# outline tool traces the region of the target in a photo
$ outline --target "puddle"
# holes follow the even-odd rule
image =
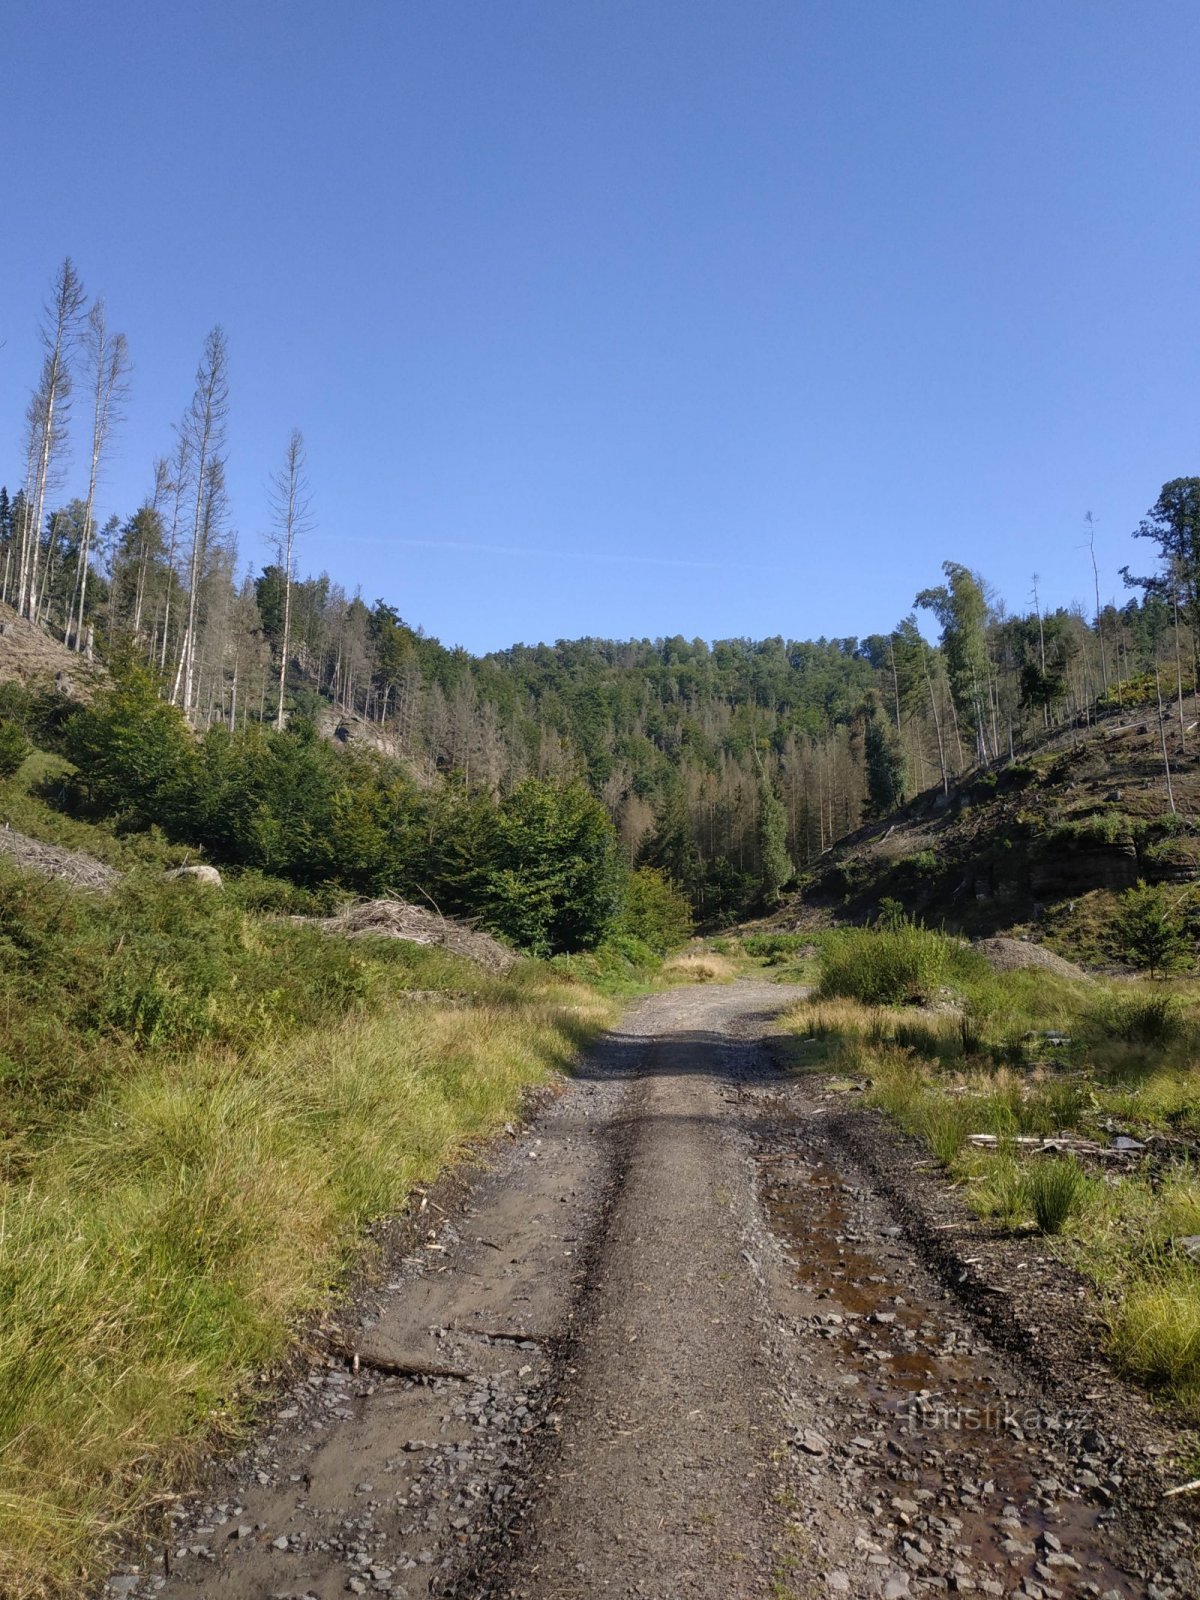
[[[1102,1553],[1106,1543],[1103,1491],[1089,1472],[1105,1479],[1105,1464],[1087,1453],[1086,1420],[1045,1411],[1019,1392],[988,1351],[975,1348],[970,1330],[951,1312],[951,1303],[924,1295],[903,1273],[911,1253],[898,1237],[869,1237],[852,1188],[829,1165],[782,1164],[777,1154],[763,1164],[762,1199],[770,1225],[787,1250],[798,1286],[807,1293],[809,1333],[829,1345],[863,1434],[850,1473],[859,1477],[858,1493],[881,1521],[896,1525],[899,1549],[915,1580],[939,1577],[964,1563],[964,1580],[982,1566],[1002,1582],[1005,1595],[1027,1580],[1032,1594],[1141,1593]]]

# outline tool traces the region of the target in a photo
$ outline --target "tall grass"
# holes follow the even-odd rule
[[[526,962],[500,980],[439,949],[383,940],[345,941],[247,908],[275,901],[267,880],[230,895],[162,879],[161,864],[132,871],[110,896],[83,894],[0,865],[0,1593],[8,1600],[80,1595],[103,1566],[104,1537],[144,1506],[194,1445],[237,1417],[244,1379],[276,1360],[361,1246],[363,1223],[390,1212],[469,1140],[512,1116],[523,1088],[565,1062],[610,1017],[610,1005],[576,974]],[[405,997],[453,990],[444,1002]]]
[[[1166,1388],[1186,1403],[1196,1406],[1200,1401],[1200,1296],[1194,1271],[1187,1274],[1158,1274],[1130,1287],[1110,1309],[1110,1350],[1127,1371],[1152,1385]]]
[[[1086,1201],[1090,1185],[1089,1179],[1077,1161],[1066,1157],[1055,1157],[1035,1161],[1025,1171],[1022,1186],[1024,1197],[1039,1230],[1047,1235],[1060,1233],[1068,1221],[1082,1209]]]
[[[182,1061],[143,1057],[127,1080],[110,1086],[58,1141],[31,1156],[22,1182],[0,1190],[0,1588],[8,1600],[78,1593],[97,1570],[104,1534],[152,1498],[182,1452],[230,1417],[245,1376],[281,1356],[298,1321],[318,1305],[355,1248],[366,1220],[397,1210],[414,1183],[428,1179],[469,1140],[513,1115],[523,1088],[558,1067],[608,1019],[607,1007],[578,986],[537,989],[528,979],[506,1002],[452,1008],[408,1003],[242,1057],[209,1047]]]
[[[944,985],[986,969],[982,959],[949,937],[914,925],[883,930],[849,929],[827,938],[821,951],[821,997],[845,997],[872,1006],[898,1005],[932,1000]]]
[[[787,1012],[789,1027],[820,1044],[823,1062],[869,1079],[868,1100],[922,1142],[959,1183],[976,1212],[1062,1240],[1055,1248],[1096,1283],[1108,1306],[1110,1354],[1124,1372],[1170,1395],[1200,1417],[1200,1269],[1178,1242],[1200,1234],[1200,1176],[1189,1162],[1167,1170],[1094,1173],[1072,1157],[1029,1156],[1016,1139],[1072,1131],[1105,1143],[1114,1127],[1145,1136],[1156,1128],[1200,1135],[1200,1089],[1194,1065],[1199,990],[1183,982],[1168,990],[1135,982],[1088,983],[1039,969],[993,973],[938,945],[936,936],[905,931],[827,935],[822,995]],[[962,1010],[914,1010],[904,1003],[936,982],[954,988]],[[970,1133],[993,1133],[1000,1143],[993,1149],[968,1148]]]

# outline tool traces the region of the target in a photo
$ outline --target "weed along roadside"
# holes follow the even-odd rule
[[[911,925],[894,931],[832,933],[822,948],[818,989],[788,1015],[797,1070],[822,1072],[845,1101],[876,1107],[924,1145],[986,1237],[1037,1240],[1039,1250],[1092,1283],[1104,1345],[1115,1363],[1194,1422],[1200,1419],[1200,1189],[1195,1166],[1200,1137],[1200,1093],[1194,1067],[1200,1024],[1200,989],[1189,981],[1166,985],[1133,979],[1097,980],[1040,968],[995,971],[971,948]]]
[[[173,1507],[157,1544],[117,1573],[115,1593],[168,1600],[243,1600],[344,1594],[581,1600],[604,1594],[678,1594],[716,1600],[844,1594],[871,1600],[947,1592],[1051,1600],[1056,1594],[1187,1599],[1196,1592],[1191,1509],[1164,1496],[1185,1466],[1182,1436],[1084,1342],[1074,1275],[1065,1292],[1048,1260],[1028,1275],[1027,1294],[1006,1301],[988,1289],[962,1206],[873,1108],[848,1109],[839,1069],[779,1070],[804,993],[725,955],[741,979],[675,986],[638,1000],[581,1058],[569,1082],[453,1192],[433,1189],[420,1227],[382,1281],[341,1314],[336,1344],[299,1364],[245,1446],[211,1466],[204,1489]]]
[[[524,1094],[562,1071],[614,1016],[613,1003],[568,973],[530,963],[499,979],[435,949],[373,940],[341,946],[314,929],[258,921],[190,884],[132,884],[105,899],[47,891],[7,871],[2,885],[9,929],[18,916],[28,961],[5,978],[9,1070],[3,1207],[4,1331],[0,1354],[0,1588],[7,1598],[78,1594],[100,1575],[113,1538],[189,1474],[198,1452],[238,1435],[256,1407],[252,1377],[276,1367],[363,1249],[365,1226],[402,1209],[411,1191],[518,1114]]]

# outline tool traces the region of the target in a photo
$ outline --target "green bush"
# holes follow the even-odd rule
[[[867,1005],[896,1005],[930,1000],[946,982],[955,968],[969,964],[969,954],[944,935],[914,926],[893,929],[847,930],[827,938],[822,951],[820,993],[826,997],[840,996],[858,1000]]]
[[[1177,998],[1169,993],[1110,993],[1104,994],[1092,1010],[1092,1021],[1104,1036],[1127,1043],[1164,1047],[1182,1040],[1188,1033],[1187,1019]]]
[[[672,881],[659,868],[643,867],[631,873],[626,881],[624,903],[618,924],[618,931],[639,940],[660,956],[685,943],[691,935],[693,926],[690,903]]]
[[[810,949],[819,938],[810,933],[765,933],[748,935],[742,942],[742,948],[746,954],[756,958],[778,961],[793,957],[801,950]],[[732,950],[722,950],[719,941],[712,941],[713,948],[719,953],[732,954]]]
[[[160,699],[154,679],[144,670],[128,668],[87,707],[76,712],[64,729],[65,752],[77,769],[72,785],[81,808],[100,815],[117,815],[140,827],[186,812],[195,781],[195,743],[180,712]]]
[[[32,750],[32,746],[22,731],[14,722],[0,721],[0,779],[10,777],[16,773]]]
[[[521,948],[540,955],[595,948],[613,929],[621,907],[625,873],[619,858],[615,831],[604,807],[581,783],[560,787],[532,778],[523,783],[488,816],[485,836],[478,841],[475,875],[484,923]]]
[[[1191,964],[1193,951],[1177,896],[1163,888],[1142,883],[1121,896],[1114,932],[1131,963],[1155,976],[1179,970]]]
[[[938,870],[939,862],[936,853],[931,849],[923,849],[900,859],[896,864],[898,869],[919,877],[933,876]]]

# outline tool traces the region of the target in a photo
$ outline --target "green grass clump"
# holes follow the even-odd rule
[[[931,1000],[947,983],[987,969],[982,959],[946,935],[909,925],[890,929],[845,930],[827,938],[822,949],[820,991],[824,997],[845,997],[869,1005],[898,1005]]]
[[[1109,1348],[1124,1369],[1148,1384],[1168,1389],[1186,1403],[1195,1404],[1200,1397],[1200,1283],[1194,1270],[1151,1277],[1129,1288],[1109,1309]]]
[[[1052,1157],[1031,1162],[1024,1174],[1022,1188],[1028,1207],[1039,1230],[1046,1234],[1059,1234],[1070,1219],[1083,1209],[1089,1193],[1089,1179],[1078,1162],[1068,1157]]]

